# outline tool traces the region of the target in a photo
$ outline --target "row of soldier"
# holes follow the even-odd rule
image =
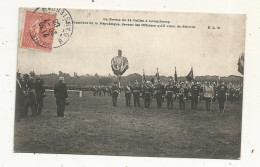
[[[153,84],[149,81],[141,84],[140,85],[136,79],[133,85],[129,82],[127,84],[124,88],[125,94],[126,106],[130,107],[131,100],[131,96],[133,96],[134,103],[134,107],[140,107],[140,97],[144,98],[144,107],[149,109],[152,98],[156,99],[158,109],[162,107],[162,103],[166,98],[167,102],[167,108],[172,109],[174,100],[179,101],[179,106],[180,110],[185,110],[186,104],[187,101],[191,101],[191,110],[196,110],[198,103],[203,98],[206,102],[206,110],[209,111],[211,110],[211,102],[218,100],[219,104],[219,111],[224,113],[224,107],[227,100],[233,103],[234,99],[239,100],[242,96],[242,87],[235,89],[231,84],[227,86],[223,81],[218,87],[215,83],[205,82],[205,86],[198,82],[191,82],[191,84],[185,83],[184,82],[176,83],[172,80],[169,80],[169,83],[167,85],[163,85],[159,79],[157,83]],[[115,81],[111,88],[111,93],[113,106],[116,106],[118,94],[119,94],[120,90],[116,82]]]

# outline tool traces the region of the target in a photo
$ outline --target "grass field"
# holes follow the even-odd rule
[[[218,106],[216,102],[212,104],[213,113],[208,113],[205,109],[205,101],[200,102],[197,111],[190,111],[190,102],[186,106],[186,113],[179,110],[177,101],[174,104],[174,109],[170,110],[166,109],[166,102],[163,103],[163,108],[158,110],[156,107],[156,100],[152,101],[151,109],[145,109],[142,107],[138,109],[133,107],[129,108],[125,108],[125,99],[123,95],[118,100],[118,106],[112,107],[112,100],[110,96],[93,96],[91,92],[83,92],[83,97],[79,97],[78,93],[70,92],[69,96],[71,103],[65,110],[65,118],[60,118],[56,117],[56,106],[53,93],[49,92],[44,100],[44,106],[42,116],[34,118],[30,116],[15,124],[14,147],[14,152],[47,153],[85,154],[98,155],[113,155],[136,156],[170,157],[201,158],[213,158],[236,159],[240,157],[241,126],[242,108],[241,103],[237,102],[231,104],[228,102],[226,106],[226,114],[221,114],[217,113]],[[143,107],[143,101],[141,98],[141,104]]]

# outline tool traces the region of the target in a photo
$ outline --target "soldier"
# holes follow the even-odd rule
[[[136,79],[133,87],[132,89],[133,91],[134,105],[134,107],[140,107],[140,97],[141,87]]]
[[[101,96],[102,92],[101,87],[100,85],[97,89],[98,95]]]
[[[150,85],[149,81],[147,81],[145,86],[143,88],[144,100],[144,104],[145,108],[149,108],[150,106],[150,102],[152,99],[153,90],[151,86]]]
[[[173,107],[173,99],[175,88],[173,84],[171,79],[169,79],[169,83],[166,87],[166,95],[165,96],[167,100],[167,109],[172,109]]]
[[[35,87],[34,79],[32,78],[27,74],[25,74],[25,82],[26,86],[25,84],[26,89],[25,92],[26,99],[25,106],[25,117],[29,116],[28,115],[28,110],[30,107],[32,114],[32,116],[35,117],[36,115],[36,101],[35,90],[34,85]]]
[[[191,110],[195,110],[193,109],[197,110],[198,99],[200,91],[200,86],[199,88],[197,81],[196,84],[195,82],[193,86],[192,84],[191,91]]]
[[[185,92],[183,84],[184,85],[183,81],[182,83],[181,81],[180,86],[178,90],[179,102],[180,111],[181,110],[185,110]]]
[[[102,90],[105,97],[107,90],[105,86],[102,88]]]
[[[113,106],[116,106],[118,94],[119,92],[119,88],[116,81],[115,81],[112,86],[111,89],[112,100]]]
[[[157,103],[157,107],[160,108],[161,108],[163,99],[163,96],[162,98],[164,91],[164,87],[160,82],[160,80],[158,80],[158,82],[156,86],[155,87],[155,96]]]
[[[24,102],[24,91],[23,87],[21,83],[21,74],[17,72],[16,87],[16,94],[15,109],[15,121],[18,122],[19,122],[23,112],[24,104],[23,106]]]
[[[42,110],[43,106],[43,99],[46,95],[45,94],[45,89],[43,85],[44,85],[44,81],[41,79],[39,78],[41,77],[37,77],[35,82],[35,86],[36,102],[36,115],[41,115]]]
[[[66,84],[64,80],[64,77],[59,77],[59,82],[55,84],[54,90],[55,100],[56,98],[57,110],[57,117],[64,117],[64,112],[66,104],[66,103],[68,100],[68,96]]]
[[[125,91],[126,105],[128,107],[130,107],[131,96],[132,92],[132,85],[131,87],[130,82],[128,82],[126,88],[125,86]]]
[[[229,96],[229,100],[231,103],[232,104],[234,100],[234,97],[235,91],[232,85],[232,83],[230,83],[230,86],[228,92]]]
[[[93,90],[93,95],[96,96],[97,94],[97,89],[94,85]]]
[[[221,85],[218,86],[217,91],[217,95],[219,104],[219,108],[220,112],[224,113],[224,109],[226,100],[227,92],[227,87],[223,81],[221,84]]]
[[[217,95],[216,97],[217,91],[217,87],[215,82],[213,82],[214,96],[212,100],[214,103],[216,100],[216,99]]]
[[[206,103],[206,110],[209,111],[211,110],[211,101],[214,96],[214,89],[210,84],[210,82],[207,82],[205,87],[204,88],[204,96]]]

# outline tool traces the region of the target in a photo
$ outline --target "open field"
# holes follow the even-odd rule
[[[14,152],[47,153],[86,154],[99,155],[151,156],[161,157],[212,158],[236,159],[240,157],[241,126],[242,108],[241,103],[237,102],[233,104],[227,103],[226,108],[226,113],[222,115],[216,112],[218,108],[217,102],[212,104],[213,113],[205,112],[205,101],[199,103],[197,111],[190,111],[190,103],[186,104],[187,112],[185,113],[179,110],[177,101],[174,104],[174,109],[170,110],[166,109],[166,102],[163,103],[163,108],[158,110],[156,107],[156,100],[152,101],[151,109],[143,109],[143,101],[141,98],[141,108],[137,109],[133,107],[129,108],[125,108],[125,99],[123,93],[118,100],[118,106],[112,107],[112,100],[110,96],[93,96],[91,92],[83,92],[83,97],[79,97],[78,93],[73,92],[69,92],[69,96],[71,103],[65,110],[65,118],[60,118],[56,117],[56,106],[53,93],[48,91],[47,96],[44,100],[44,106],[42,116],[34,118],[30,116],[15,124],[14,145]]]

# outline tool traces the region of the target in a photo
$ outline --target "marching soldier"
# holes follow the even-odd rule
[[[204,88],[204,96],[206,103],[206,110],[209,111],[211,110],[211,101],[214,96],[214,89],[210,84],[210,82],[207,82],[205,87]]]
[[[147,81],[145,86],[143,88],[144,100],[144,104],[145,108],[149,108],[150,106],[150,102],[152,99],[153,90],[151,86],[149,85],[149,81]]]
[[[26,86],[25,84],[26,89],[25,93],[26,97],[25,108],[25,117],[29,116],[28,115],[28,110],[30,107],[32,114],[32,116],[35,117],[36,115],[36,99],[34,85],[35,87],[34,83],[35,85],[33,78],[32,78],[27,74],[25,74],[25,82]]]
[[[166,95],[165,96],[167,100],[167,109],[172,109],[173,107],[173,99],[175,88],[170,78],[169,83],[166,87]]]
[[[193,109],[197,110],[198,98],[199,98],[200,88],[198,85],[197,81],[196,84],[195,82],[193,86],[192,84],[191,91],[191,110],[195,110]]]
[[[130,84],[130,82],[128,82],[126,88],[125,86],[125,91],[126,105],[128,107],[130,107],[131,96],[132,92],[132,88]]]
[[[66,104],[67,106],[68,96],[66,84],[64,80],[64,77],[59,77],[59,82],[55,84],[54,90],[55,100],[56,98],[57,110],[57,117],[64,117],[64,112]]]
[[[116,81],[115,81],[112,86],[111,89],[112,100],[113,106],[116,106],[118,94],[119,92],[119,88]]]
[[[133,87],[132,89],[133,91],[134,105],[134,107],[140,107],[140,97],[141,87],[136,79]]]
[[[155,87],[155,96],[157,103],[157,107],[160,108],[161,108],[163,99],[163,96],[162,98],[164,91],[164,87],[160,82],[160,80],[158,80],[158,82],[156,86]]]
[[[43,99],[46,95],[45,94],[45,89],[43,85],[44,85],[44,81],[38,77],[37,77],[35,82],[35,86],[36,102],[36,113],[37,115],[41,115],[42,110],[43,106]]]
[[[180,111],[181,110],[185,110],[185,92],[183,84],[184,85],[183,81],[182,83],[181,81],[180,86],[178,90],[179,102]]]
[[[221,84],[221,85],[218,86],[217,91],[217,95],[219,104],[219,108],[220,112],[223,112],[224,114],[224,109],[226,100],[227,92],[227,87],[223,81]]]

